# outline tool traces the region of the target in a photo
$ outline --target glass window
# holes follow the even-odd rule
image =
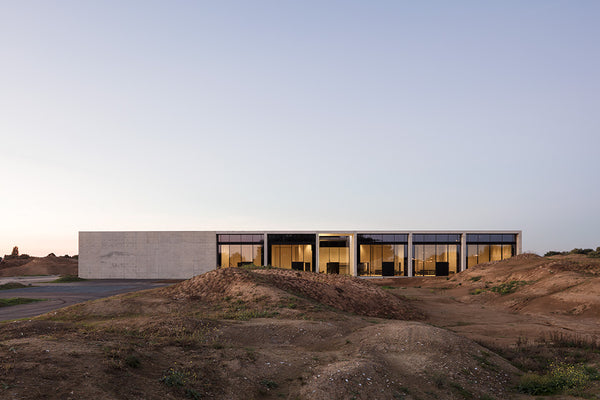
[[[498,234],[494,234],[490,236],[490,242],[495,243],[501,243],[502,241],[502,235]]]
[[[513,246],[512,244],[504,244],[502,247],[502,255],[503,259],[511,258],[514,255]]]
[[[478,264],[478,245],[476,244],[468,244],[467,247],[467,268],[473,267],[473,266]]]
[[[250,244],[244,244],[246,245],[241,245],[242,249],[242,262],[245,263],[251,263],[253,260],[253,254],[252,245]]]
[[[281,253],[280,264],[278,267],[282,268],[291,269],[292,265],[291,263],[292,261],[292,252],[291,245],[280,245]]]
[[[396,275],[400,275],[404,274],[406,262],[406,254],[405,250],[406,246],[407,245],[397,244],[395,246],[395,273]]]
[[[408,241],[408,235],[406,234],[396,234],[395,237],[395,242],[398,243],[407,243]]]
[[[478,262],[481,263],[486,263],[490,261],[490,246],[488,245],[483,244],[478,246],[479,253],[478,256]]]
[[[490,246],[490,261],[498,261],[502,260],[502,245],[500,244],[493,244],[491,245]]]
[[[415,276],[422,275],[423,273],[424,266],[424,262],[423,253],[424,245],[413,245],[413,262],[414,274]]]
[[[447,257],[449,265],[449,273],[457,273],[459,270],[459,245],[449,245],[448,248],[447,252],[448,256]]]
[[[448,262],[448,254],[447,249],[448,251],[448,245],[446,244],[438,244],[436,247],[436,261],[439,262]]]
[[[218,241],[222,243],[228,243],[230,240],[230,235],[218,235]]]
[[[330,256],[329,254],[330,248],[324,247],[319,249],[319,272],[324,273],[328,272],[327,271],[327,264],[329,261]]]
[[[230,261],[229,265],[233,267],[238,267],[240,264],[242,260],[241,247],[242,246],[238,244],[236,245],[232,244],[228,247],[230,247]]]
[[[436,249],[436,245],[424,245],[424,263],[425,261],[424,270],[424,275],[435,275],[435,269]]]
[[[280,245],[271,245],[270,248],[271,265],[275,267],[279,267],[280,265]]]
[[[503,234],[503,242],[506,243],[511,243],[516,242],[516,236],[512,234]]]
[[[228,267],[230,266],[229,255],[229,245],[219,245],[220,259],[220,267]]]
[[[262,252],[263,246],[261,245],[254,245],[252,246],[253,250],[253,264],[259,266],[263,265],[263,264],[262,257],[263,259]]]
[[[395,239],[395,235],[385,234],[383,235],[382,236],[382,242],[387,243],[393,243]]]
[[[436,235],[436,241],[439,242],[448,242],[449,240],[449,235],[445,234],[440,234]]]

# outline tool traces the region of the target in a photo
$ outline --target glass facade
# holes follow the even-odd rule
[[[278,268],[282,268],[309,271],[314,271],[315,261],[315,255],[313,250],[315,245],[316,239],[315,234],[268,234],[269,252],[269,260],[268,264]]]
[[[267,235],[269,250],[265,256],[265,235],[261,233],[237,234],[217,234],[217,260],[218,268],[237,267],[248,264],[269,265],[280,268],[327,273],[352,275],[354,265],[358,276],[370,277],[403,276],[410,275],[411,261],[408,257],[408,234],[376,233],[358,233],[354,236],[349,233],[315,233],[290,234],[274,233]],[[415,233],[412,237],[412,276],[447,276],[460,271],[462,234],[458,233],[437,234]],[[466,268],[482,263],[503,260],[516,255],[518,234],[464,233]],[[356,238],[356,243],[352,244],[352,237]]]
[[[413,276],[445,276],[456,273],[460,270],[460,234],[413,234]]]
[[[319,237],[319,272],[324,273],[352,275],[350,260],[350,236],[342,235],[323,235]]]
[[[467,268],[471,267],[478,264],[493,261],[498,261],[512,257],[516,254],[516,235],[512,234],[467,234]]]
[[[263,247],[264,238],[262,234],[217,234],[218,260],[218,268],[235,267],[252,264],[257,265],[263,265]]]
[[[397,235],[391,234],[357,234],[358,260],[358,276],[396,276],[408,274],[407,265],[407,261],[408,235],[404,234]]]

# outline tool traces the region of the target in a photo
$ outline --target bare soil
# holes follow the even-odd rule
[[[0,264],[0,277],[24,276],[31,275],[78,275],[78,259],[67,257],[57,257],[53,255],[49,255],[45,257],[35,257],[8,259],[4,259]]]
[[[582,259],[522,257],[480,266],[450,278],[373,280],[272,269],[227,269],[214,271],[168,287],[120,295],[67,307],[31,320],[10,322],[0,325],[0,399],[176,399],[193,398],[242,399],[488,399],[531,398],[514,390],[522,371],[543,369],[549,361],[559,359],[598,367],[600,359],[597,351],[585,351],[580,347],[566,348],[550,343],[556,332],[582,335],[589,339],[600,334],[595,310],[598,292],[592,293],[581,313],[571,311],[582,298],[576,286],[594,288],[598,280],[595,263]],[[540,307],[537,298],[563,296],[569,305]],[[527,281],[508,294],[495,293],[490,288],[514,281]],[[598,388],[595,382],[584,393],[591,399]],[[576,398],[565,394],[554,398]],[[563,275],[571,284],[562,284]]]

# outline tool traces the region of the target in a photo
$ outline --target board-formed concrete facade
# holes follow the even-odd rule
[[[343,231],[187,231],[79,232],[79,276],[88,279],[186,279],[222,267],[234,267],[246,264],[269,265],[285,268],[326,273],[337,273],[365,277],[448,275],[462,271],[475,264],[507,258],[520,254],[522,250],[522,231]]]
[[[79,232],[79,276],[88,279],[185,279],[215,269],[216,232],[166,232]]]

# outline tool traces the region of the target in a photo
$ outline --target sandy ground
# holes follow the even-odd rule
[[[600,353],[577,347],[564,348],[540,339],[558,331],[590,337],[599,334],[595,307],[597,294],[590,293],[581,312],[572,310],[581,295],[572,284],[563,285],[562,277],[579,282],[578,286],[593,287],[597,284],[596,265],[588,260],[547,259],[524,256],[511,261],[510,276],[501,274],[508,262],[480,266],[451,278],[370,280],[289,271],[232,269],[215,271],[169,287],[126,294],[74,305],[35,319],[5,323],[0,326],[0,398],[31,399],[179,399],[190,398],[245,399],[506,399],[534,398],[516,392],[515,385],[524,370],[542,370],[555,359],[599,367]],[[522,279],[527,284],[516,284],[514,293],[502,294],[492,291],[494,287]],[[539,307],[542,298],[565,298],[563,306]],[[588,399],[600,393],[595,382],[584,393]],[[576,398],[565,394],[553,398]]]
[[[0,322],[7,320],[34,317],[67,306],[91,300],[103,298],[119,294],[166,286],[164,282],[152,280],[98,280],[61,283],[52,283],[58,276],[38,276],[34,277],[0,278],[0,285],[11,282],[19,283],[26,286],[20,289],[0,290],[0,298],[11,298],[18,297],[25,298],[44,299],[44,301],[8,307],[0,307]]]
[[[45,257],[32,257],[25,259],[5,259],[0,264],[0,277],[30,276],[41,275],[78,275],[78,260],[73,258],[58,257],[50,255]]]

